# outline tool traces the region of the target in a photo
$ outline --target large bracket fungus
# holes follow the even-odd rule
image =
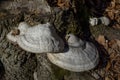
[[[10,41],[15,42],[23,49],[29,52],[35,53],[39,53],[54,52],[58,52],[63,50],[64,48],[64,43],[62,39],[58,36],[53,26],[49,23],[43,24],[39,24],[32,27],[30,27],[27,23],[23,22],[21,24],[20,22],[18,29],[14,30],[12,30],[7,36],[7,37]],[[16,33],[14,32],[20,32],[18,33],[20,34]],[[16,31],[17,30],[19,31]],[[14,36],[13,34],[14,33]]]
[[[57,53],[48,53],[47,55],[49,60],[54,64],[64,69],[66,69],[72,71],[79,72],[88,70],[92,69],[98,64],[99,60],[98,50],[96,48],[92,43],[83,41],[79,39],[75,36],[72,34],[67,35],[69,36],[68,39],[68,46],[70,47],[65,48],[64,52],[62,53],[63,52]]]

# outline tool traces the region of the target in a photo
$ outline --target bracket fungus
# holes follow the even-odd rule
[[[90,25],[93,26],[97,25],[98,23],[98,19],[96,18],[90,18],[89,21]]]
[[[91,26],[94,26],[99,24],[103,24],[107,26],[110,24],[110,19],[104,16],[97,18],[93,17],[95,18],[90,18],[89,22]]]
[[[54,52],[58,52],[63,50],[64,48],[64,44],[63,40],[59,37],[54,28],[50,23],[43,24],[39,24],[32,27],[30,27],[27,23],[23,22],[21,22],[18,27],[17,29],[13,30],[9,33],[8,34],[7,36],[8,40],[13,41],[11,42],[16,42],[21,48],[29,52],[35,53],[39,53]],[[19,32],[19,34],[17,33],[14,32]],[[19,31],[16,31],[17,30]]]
[[[98,50],[96,48],[92,43],[83,41],[82,40],[77,38],[75,35],[71,34],[69,34],[68,37],[68,46],[69,47],[65,48],[64,52],[56,53],[47,53],[48,59],[54,64],[62,68],[67,70],[76,72],[80,72],[92,69],[98,64],[99,60]]]

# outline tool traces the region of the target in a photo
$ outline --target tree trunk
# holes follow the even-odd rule
[[[82,17],[77,15],[81,12],[79,10],[77,11],[76,12],[77,8],[82,8],[77,5],[84,5],[78,0],[76,0],[76,2],[73,1],[71,4],[72,6],[68,9],[62,9],[52,6],[50,7],[45,0],[40,0],[42,1],[36,0],[19,0],[9,1],[5,0],[7,1],[0,1],[0,62],[1,60],[0,69],[0,80],[88,80],[88,78],[92,80],[94,80],[87,72],[83,73],[77,73],[68,71],[60,68],[52,64],[51,63],[47,58],[45,53],[43,54],[36,54],[27,52],[21,49],[18,45],[14,44],[13,44],[6,39],[6,36],[9,31],[18,25],[21,21],[25,21],[31,25],[35,25],[41,23],[51,22],[55,27],[57,31],[57,32],[64,40],[64,36],[69,33],[73,33],[79,36],[83,34],[82,31],[84,28],[82,30],[81,26],[85,24],[80,24],[80,22],[85,22],[82,20],[80,20],[80,17]],[[38,5],[40,5],[40,3],[46,9],[41,9],[44,8]],[[52,12],[49,12],[49,7],[51,8]],[[83,8],[83,12],[85,12],[84,10]],[[88,77],[85,79],[83,78]]]

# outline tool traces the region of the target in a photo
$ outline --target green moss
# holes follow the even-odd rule
[[[70,75],[70,71],[68,71],[64,69],[60,68],[55,65],[51,65],[53,72],[55,78],[52,78],[58,80],[63,80],[65,75]]]

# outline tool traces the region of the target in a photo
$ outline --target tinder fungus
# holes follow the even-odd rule
[[[64,52],[56,53],[47,53],[48,59],[54,64],[62,68],[70,71],[79,72],[88,70],[92,69],[98,64],[99,60],[98,50],[96,48],[93,44],[89,42],[83,41],[82,40],[77,38],[75,35],[71,34],[69,34],[68,36],[67,34],[68,40],[67,39],[68,43],[68,47],[65,47]]]
[[[58,52],[63,50],[64,48],[64,43],[62,39],[58,36],[53,26],[49,23],[44,24],[40,24],[33,26],[32,27],[27,24],[28,23],[23,22],[21,23],[20,23],[17,29],[13,30],[11,30],[10,34],[9,32],[7,36],[8,40],[9,40],[16,43],[23,49],[29,52],[35,53],[39,53],[54,52]]]

